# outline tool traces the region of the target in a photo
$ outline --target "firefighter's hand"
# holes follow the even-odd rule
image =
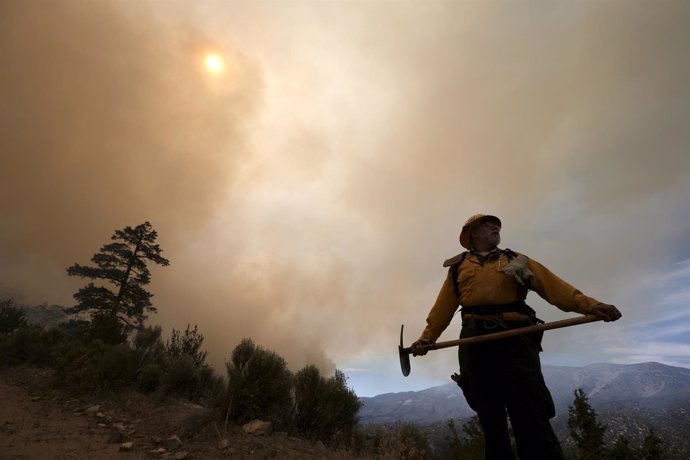
[[[602,319],[606,322],[615,321],[619,319],[622,315],[620,311],[613,305],[600,303],[596,305],[591,309],[590,313]]]
[[[429,342],[422,340],[418,340],[412,344],[411,347],[413,356],[421,356],[426,355],[428,351],[424,346],[429,344],[431,342]]]

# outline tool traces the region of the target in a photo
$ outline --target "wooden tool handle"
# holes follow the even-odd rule
[[[478,336],[441,342],[429,344],[424,346],[427,350],[433,350],[488,341],[506,338],[548,330],[567,327],[582,324],[594,322],[602,320],[602,318],[592,315],[586,315],[573,318],[519,328]],[[411,353],[411,347],[400,350],[403,352]]]

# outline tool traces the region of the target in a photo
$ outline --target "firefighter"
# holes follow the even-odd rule
[[[605,321],[617,321],[622,315],[615,306],[603,303],[584,294],[558,277],[538,262],[514,251],[498,248],[502,223],[497,216],[477,214],[467,220],[459,236],[461,245],[468,250],[444,262],[449,271],[437,298],[426,319],[426,326],[419,339],[411,345],[414,356],[427,354],[424,346],[435,342],[449,324],[458,307],[461,306],[462,327],[460,337],[465,338],[543,323],[525,302],[528,291],[533,290],[546,301],[564,311],[595,315]],[[563,452],[549,420],[555,416],[553,400],[544,382],[539,356],[542,333],[459,346],[460,373],[450,376],[461,388],[470,407],[477,412],[485,437],[485,459],[504,460],[514,458],[508,431],[509,417],[515,439],[518,455],[522,460],[563,459]]]

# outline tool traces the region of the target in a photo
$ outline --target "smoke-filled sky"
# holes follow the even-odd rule
[[[412,375],[402,378],[397,353],[400,323],[405,323],[406,347],[418,336],[446,273],[442,261],[462,251],[456,238],[465,219],[478,211],[503,218],[502,245],[529,255],[589,295],[618,306],[625,316],[614,324],[597,323],[545,333],[543,363],[562,365],[656,361],[690,368],[690,178],[690,3],[683,1],[347,1],[2,1],[0,5],[0,294],[22,303],[73,305],[72,294],[86,281],[67,277],[65,268],[74,263],[86,264],[116,229],[151,221],[170,267],[153,267],[152,298],[160,312],[149,320],[163,327],[164,335],[197,323],[217,371],[244,336],[282,355],[294,371],[311,362],[327,373],[341,368],[360,397],[443,384],[457,367],[455,352],[446,349],[412,360]],[[570,317],[531,294],[528,301],[546,321]],[[210,52],[224,60],[219,72],[204,66]],[[440,340],[456,339],[460,325],[456,318]]]

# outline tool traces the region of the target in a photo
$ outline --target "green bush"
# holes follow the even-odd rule
[[[94,316],[91,322],[74,320],[58,328],[45,329],[39,326],[25,324],[12,332],[0,334],[0,364],[8,365],[31,364],[53,366],[55,370],[54,383],[76,392],[91,392],[114,391],[129,387],[134,387],[145,392],[157,392],[164,397],[178,397],[218,406],[227,403],[227,392],[222,378],[214,374],[212,369],[204,363],[206,353],[199,350],[203,338],[196,329],[187,331],[174,340],[173,355],[166,353],[166,347],[161,338],[162,333],[160,326],[144,328],[133,337],[131,345],[127,342],[124,330],[117,318],[107,313],[102,313]],[[255,361],[275,364],[271,354],[260,349],[257,353]],[[249,374],[254,376],[254,371],[269,372],[272,367],[250,365]],[[2,301],[4,311],[13,311],[12,301]],[[12,325],[21,323],[13,320]],[[7,318],[17,318],[8,314]]]
[[[141,391],[145,393],[151,393],[159,389],[165,372],[164,365],[155,363],[147,362],[142,365],[138,370],[138,374],[136,380],[136,387]]]
[[[156,326],[152,327],[148,326],[138,332],[132,340],[134,349],[139,351],[142,356],[142,359],[147,359],[156,356],[162,356],[165,351],[163,343],[161,338],[162,330],[160,326]]]
[[[485,446],[483,432],[478,417],[475,415],[466,421],[462,426],[462,432],[458,433],[454,420],[450,418],[447,422],[447,426],[451,434],[445,438],[448,443],[448,452],[447,457],[452,459],[475,460],[479,460],[484,459],[485,453]]]
[[[11,365],[17,365],[27,363],[42,366],[48,366],[53,365],[55,359],[56,351],[65,339],[65,333],[61,330],[55,328],[45,329],[39,326],[32,325],[23,327],[8,335],[3,335],[3,339],[0,343],[0,359],[2,364]]]
[[[97,381],[101,381],[101,388],[106,389],[117,389],[127,387],[134,383],[137,371],[138,358],[135,352],[125,344],[120,344],[107,347],[104,352],[98,360],[94,361],[94,368],[97,372]]]
[[[71,390],[92,392],[103,391],[115,391],[132,385],[136,379],[138,360],[137,353],[126,344],[112,345],[106,344],[99,340],[95,340],[86,345],[78,341],[72,341],[61,348],[60,354],[56,360],[56,382]]]
[[[213,371],[209,366],[197,367],[192,357],[188,355],[183,355],[175,357],[168,357],[166,360],[165,372],[162,376],[161,381],[161,390],[164,396],[169,397],[177,397],[186,399],[196,402],[204,402],[211,401],[215,398],[214,394],[217,390],[217,385],[222,384],[222,380],[214,375]]]
[[[147,327],[138,332],[133,339],[133,347],[137,356],[137,370],[136,387],[142,391],[149,393],[160,389],[162,379],[165,372],[165,351],[163,343],[161,339],[162,330],[160,326],[154,327]]]
[[[0,301],[0,334],[8,334],[28,325],[27,321],[24,313],[22,309],[16,306],[13,299],[4,299]]]
[[[200,377],[194,364],[192,357],[187,355],[166,358],[165,372],[161,379],[161,385],[164,396],[171,396],[180,397],[192,400],[198,395],[200,384]]]
[[[99,312],[93,316],[90,325],[86,328],[87,341],[101,340],[104,343],[110,345],[117,345],[125,343],[127,339],[127,334],[125,328],[116,316],[109,312]]]
[[[356,425],[344,436],[336,435],[331,445],[332,449],[343,449],[350,453],[353,457],[365,457],[369,458],[375,455],[377,451],[373,448],[375,440],[376,434],[373,430],[372,425],[364,426]]]
[[[339,433],[349,433],[358,422],[357,413],[362,406],[355,392],[347,387],[345,374],[336,369],[334,376],[327,379],[321,376],[319,370],[314,365],[310,365],[297,372],[294,379],[296,404],[293,422],[296,428],[302,433],[326,440]]]
[[[217,375],[211,367],[206,366],[200,369],[202,386],[203,390],[199,398],[198,402],[208,407],[222,407],[227,393],[227,387],[223,378],[219,375]]]
[[[133,345],[138,357],[137,382],[137,387],[143,391],[149,392],[158,391],[163,398],[177,397],[199,402],[204,399],[214,400],[211,394],[218,391],[216,387],[222,384],[222,380],[214,375],[212,369],[204,363],[197,360],[201,356],[205,359],[206,352],[201,353],[198,349],[183,349],[192,351],[194,355],[182,352],[178,353],[179,348],[175,348],[173,353],[169,353],[168,344],[164,345],[161,339],[161,327],[146,327],[136,335],[133,341]],[[196,336],[196,327],[191,335]]]
[[[154,327],[147,327],[138,332],[134,337],[132,341],[133,348],[136,353],[138,362],[138,371],[147,366],[164,366],[166,357],[165,348],[161,338],[162,330],[159,325]]]
[[[320,424],[319,420],[323,407],[325,380],[321,375],[317,367],[313,365],[308,365],[296,373],[294,377],[295,395],[295,410],[293,418],[293,423],[296,428],[303,433],[320,435]]]
[[[400,459],[426,459],[431,458],[431,451],[429,442],[426,435],[418,426],[408,423],[397,423],[392,428],[381,427],[377,433],[375,444],[379,456],[383,458]]]
[[[207,351],[201,351],[201,346],[204,339],[203,335],[199,333],[196,324],[192,331],[188,323],[183,335],[173,328],[170,340],[166,342],[165,348],[167,353],[172,357],[176,357],[184,355],[189,355],[193,360],[195,367],[200,368],[206,364],[205,362],[207,355]]]
[[[84,344],[88,344],[93,341],[97,340],[110,345],[124,344],[127,340],[127,334],[125,328],[117,318],[108,312],[98,312],[91,317],[90,320],[78,319],[73,318],[63,322],[60,326],[69,336],[78,339]]]
[[[274,352],[266,350],[259,346],[255,345],[251,339],[243,339],[239,345],[234,349],[230,361],[226,363],[226,368],[228,377],[227,392],[223,402],[223,407],[226,414],[226,418],[241,423],[257,418],[267,419],[279,424],[286,420],[292,408],[291,390],[292,386],[292,378],[284,359]]]

